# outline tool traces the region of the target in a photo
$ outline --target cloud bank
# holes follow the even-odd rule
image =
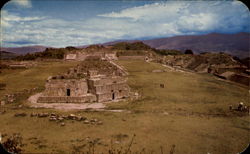
[[[31,8],[32,6],[32,4],[30,0],[11,0],[10,3],[12,3],[18,6],[25,8]]]
[[[22,46],[22,44],[15,42],[26,42],[25,46],[26,45],[37,45],[35,44],[58,47],[63,47],[71,45],[75,46],[82,45],[106,42],[121,39],[135,39],[156,38],[173,36],[178,35],[203,34],[213,32],[227,33],[246,32],[250,32],[250,18],[249,11],[245,5],[237,1],[225,1],[221,2],[215,1],[200,1],[196,2],[188,1],[169,1],[165,2],[161,2],[135,7],[127,8],[119,11],[96,15],[84,21],[76,19],[71,21],[55,18],[51,16],[39,16],[35,15],[31,16],[22,16],[6,11],[1,11],[2,35],[2,40],[3,46]],[[27,42],[32,42],[29,44]]]

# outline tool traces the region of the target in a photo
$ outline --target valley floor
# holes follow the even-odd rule
[[[79,110],[73,110],[69,111],[37,108],[32,108],[26,105],[29,94],[20,98],[13,104],[8,104],[1,106],[0,123],[0,133],[10,135],[14,133],[19,133],[23,138],[23,152],[28,153],[75,153],[81,151],[87,151],[94,150],[95,153],[108,153],[108,150],[117,150],[147,153],[170,153],[171,150],[175,153],[236,153],[240,152],[247,147],[250,137],[249,115],[229,111],[229,105],[237,106],[238,102],[243,102],[249,106],[249,92],[247,88],[231,83],[218,80],[213,75],[180,72],[176,72],[159,64],[153,63],[147,63],[143,61],[118,61],[117,63],[125,67],[129,71],[128,82],[133,91],[137,91],[141,96],[139,100],[108,103],[106,109],[109,110],[122,110],[130,112],[111,112],[101,111],[95,112]],[[39,90],[33,93],[43,90],[45,81],[48,76],[57,74],[65,71],[70,67],[75,66],[78,62],[70,62],[66,63],[58,62],[41,62],[35,67],[25,70],[3,70],[0,78],[0,82],[7,85],[5,90],[0,90],[0,98],[7,94],[37,87]],[[90,119],[96,118],[100,120],[104,123],[100,125],[85,124],[81,121],[68,120],[64,122],[66,126],[61,126],[56,122],[51,121],[47,118],[29,117],[32,112],[39,113],[55,113],[61,115],[65,115],[74,114],[84,116]],[[15,113],[26,113],[28,116],[20,117],[15,117]],[[153,70],[163,70],[165,71],[159,72]],[[2,113],[5,109],[6,113]],[[164,85],[164,88],[159,85]]]

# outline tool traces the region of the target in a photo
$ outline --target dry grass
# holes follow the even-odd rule
[[[121,102],[108,104],[110,109],[121,109],[130,110],[131,113],[124,112],[118,113],[109,112],[59,111],[55,111],[51,109],[33,109],[26,107],[16,109],[6,108],[7,112],[0,115],[0,132],[9,134],[14,133],[20,133],[23,137],[24,147],[24,152],[63,153],[74,153],[77,151],[89,151],[89,141],[96,141],[95,153],[108,153],[109,148],[120,149],[120,148],[127,149],[131,142],[134,133],[135,135],[130,150],[139,152],[144,149],[145,153],[162,153],[169,153],[175,144],[174,153],[235,153],[239,152],[245,148],[249,141],[249,116],[240,116],[233,114],[228,111],[228,105],[242,101],[248,104],[248,90],[244,88],[224,81],[220,81],[209,75],[194,74],[168,71],[160,73],[151,73],[155,69],[167,69],[158,64],[150,63],[146,63],[142,61],[120,61],[119,63],[126,67],[130,73],[128,81],[133,90],[138,90],[142,95],[141,100],[130,102]],[[103,125],[89,125],[82,122],[76,122],[66,121],[63,128],[58,123],[49,121],[48,118],[20,117],[14,117],[13,115],[20,112],[24,112],[28,114],[32,112],[55,112],[59,114],[68,114],[73,113],[82,115],[91,118],[96,118],[103,121]],[[35,78],[34,86],[42,86],[47,75],[52,73],[40,71],[38,68],[33,68]],[[16,73],[15,71],[7,73],[4,78],[1,76],[1,81],[5,81],[7,84],[13,82],[20,82],[18,77],[22,72]],[[18,89],[32,87],[31,83],[18,83]],[[38,67],[53,69],[52,74],[56,72],[57,69],[43,65]],[[159,84],[164,84],[166,88],[160,88]],[[42,74],[43,78],[38,76]],[[30,80],[22,80],[26,82]]]
[[[49,75],[50,76],[55,75],[59,73],[62,73],[66,71],[71,67],[76,66],[77,62],[68,62],[59,61],[55,62],[38,62],[38,65],[29,69],[4,69],[0,75],[0,83],[4,83],[7,85],[5,90],[0,90],[0,98],[4,96],[4,94],[17,92],[25,89],[29,89],[37,87],[44,87],[45,82]]]

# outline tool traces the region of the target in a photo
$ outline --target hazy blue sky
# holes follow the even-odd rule
[[[127,39],[146,39],[166,37],[180,35],[185,35],[204,34],[213,32],[224,33],[250,32],[250,13],[247,7],[242,3],[238,1],[141,1],[131,1],[125,0],[121,1],[115,0],[94,0],[90,1],[78,0],[12,0],[4,5],[1,11],[1,46],[8,47],[35,45],[41,45],[59,47],[85,45],[87,44],[102,43],[115,40]]]

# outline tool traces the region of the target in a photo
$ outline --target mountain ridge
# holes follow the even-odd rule
[[[47,47],[48,48],[50,47],[39,45],[33,45],[35,46],[31,46],[15,47],[1,47],[1,51],[5,51],[10,52],[17,54],[24,54],[38,52],[44,51]]]
[[[241,58],[245,57],[249,57],[250,47],[250,33],[242,32],[238,33],[232,34],[212,33],[200,35],[183,35],[164,38],[153,39],[147,40],[142,40],[142,42],[148,45],[153,48],[159,49],[163,49],[178,50],[183,51],[183,52],[188,49],[192,50],[196,53],[209,52],[224,52]],[[112,42],[106,42],[108,43],[104,43],[104,45],[112,45]],[[140,40],[129,40],[129,42],[135,42]],[[123,42],[121,41],[112,41],[115,42]],[[123,41],[126,42],[128,41]]]
[[[98,44],[101,45],[108,46],[113,45],[120,42],[126,42],[131,43],[140,41],[148,45],[153,48],[160,49],[171,49],[183,51],[189,49],[194,51],[194,53],[211,52],[223,52],[242,58],[249,57],[250,47],[250,33],[240,32],[241,33],[227,34],[217,33],[213,33],[198,35],[184,35],[169,37],[153,39],[145,40],[119,40]],[[18,54],[23,54],[43,51],[47,48],[51,48],[52,47],[40,46],[26,46],[24,47],[10,47],[12,48],[5,47],[1,47],[1,51],[5,51],[12,52]],[[83,45],[81,46],[74,46],[77,48],[85,48],[90,45]]]

